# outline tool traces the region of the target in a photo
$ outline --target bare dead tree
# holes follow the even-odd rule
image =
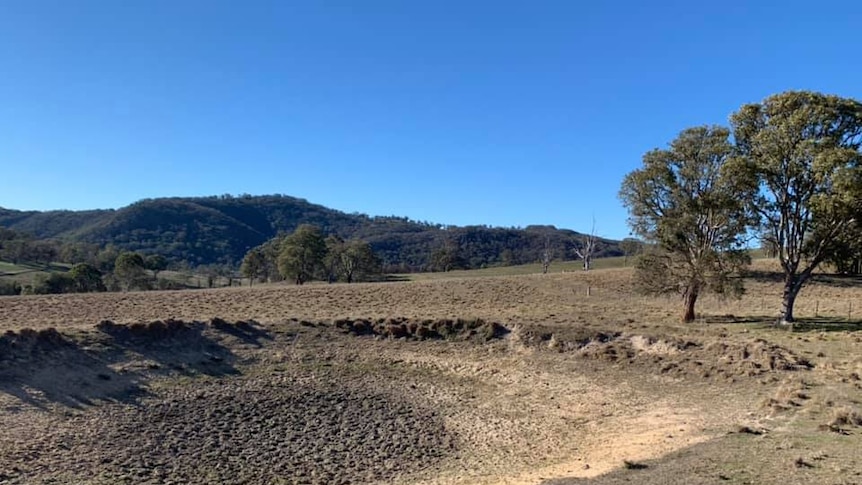
[[[595,233],[595,220],[593,217],[592,227],[589,234],[581,237],[580,243],[580,247],[576,247],[574,251],[577,256],[582,259],[584,272],[590,270],[593,253],[595,249],[596,238]]]
[[[550,240],[549,236],[545,237],[544,247],[542,255],[542,270],[543,274],[547,274],[551,262],[553,258],[553,251]]]

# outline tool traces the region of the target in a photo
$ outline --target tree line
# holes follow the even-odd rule
[[[683,321],[693,321],[698,297],[706,291],[739,296],[743,290],[741,277],[751,260],[747,250],[754,237],[778,259],[783,276],[780,322],[794,322],[794,304],[800,291],[822,264],[833,263],[840,272],[858,273],[862,267],[862,103],[852,99],[806,91],[791,91],[767,97],[763,102],[744,105],[730,117],[730,127],[704,126],[685,129],[664,149],[655,149],[643,155],[643,166],[625,176],[619,195],[629,212],[632,231],[650,245],[638,261],[636,276],[645,292],[676,293],[683,295]]]
[[[25,284],[15,281],[0,281],[0,294],[49,294],[83,292],[118,291],[161,289],[177,289],[183,286],[172,280],[159,279],[159,273],[167,269],[169,265],[167,258],[158,254],[143,255],[135,252],[123,251],[112,245],[104,247],[88,243],[36,239],[31,235],[0,226],[0,259],[16,265],[31,265],[34,272],[44,271],[48,274],[38,274],[31,283]]]
[[[414,271],[445,272],[458,269],[470,269],[541,262],[546,273],[552,260],[570,260],[580,256],[587,270],[592,258],[636,253],[641,244],[631,239],[623,244],[598,238],[593,235],[583,235],[549,226],[531,226],[525,229],[509,229],[472,226],[446,229],[445,237],[435,238],[416,246],[426,252],[422,257],[426,261],[419,268],[407,265],[387,265],[374,244],[361,238],[345,239],[335,233],[324,236],[324,230],[317,226],[305,224],[289,235],[282,234],[248,251],[244,257],[240,268],[242,275],[254,281],[272,281],[291,280],[298,284],[315,279],[332,282],[340,281],[347,282],[377,280],[384,273],[402,273]]]
[[[36,266],[50,274],[38,275],[30,285],[0,281],[0,294],[26,294],[163,289],[178,289],[189,287],[189,281],[197,275],[197,287],[214,287],[216,280],[226,280],[230,284],[241,275],[253,282],[291,280],[300,284],[315,279],[333,282],[370,281],[380,279],[384,272],[436,271],[531,263],[543,258],[545,272],[553,259],[574,259],[588,240],[591,255],[598,257],[618,254],[626,245],[587,236],[582,240],[577,233],[548,226],[531,226],[525,229],[509,229],[480,226],[440,228],[443,233],[413,247],[428,252],[421,257],[426,261],[418,267],[404,264],[386,265],[378,250],[368,241],[358,238],[345,238],[332,232],[325,236],[323,229],[314,225],[302,225],[290,234],[281,234],[246,252],[239,267],[227,264],[212,264],[193,266],[184,261],[172,261],[164,255],[123,250],[111,243],[103,247],[92,243],[37,239],[30,235],[0,226],[0,260]],[[389,223],[402,227],[413,223],[403,218],[384,218]],[[158,278],[159,272],[169,268],[174,271],[171,279]],[[426,238],[429,233],[424,230],[414,234]]]
[[[252,282],[261,281],[266,282],[288,280],[300,285],[313,280],[323,280],[332,283],[339,281],[348,283],[377,280],[381,277],[383,272],[382,261],[374,252],[368,243],[359,239],[346,240],[335,234],[325,236],[319,227],[308,224],[302,224],[292,234],[279,236],[257,247],[251,249],[244,257],[240,269],[241,273]]]

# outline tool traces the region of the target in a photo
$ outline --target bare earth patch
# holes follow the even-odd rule
[[[747,314],[722,308],[714,317],[733,321],[680,326],[673,321],[676,302],[631,296],[624,269],[581,274],[442,280],[393,284],[285,286],[200,291],[0,298],[0,391],[0,482],[17,483],[322,483],[494,484],[573,483],[588,479],[600,483],[840,483],[837,478],[857,471],[850,457],[857,440],[862,365],[857,352],[862,341],[851,334],[781,332],[766,325],[735,323]]]

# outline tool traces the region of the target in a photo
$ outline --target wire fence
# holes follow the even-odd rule
[[[557,293],[574,309],[587,305],[593,309],[604,306],[610,311],[616,312],[633,310],[629,313],[645,312],[676,317],[682,314],[683,302],[680,295],[647,296],[638,294],[629,285],[616,287],[606,284],[592,284],[588,282],[569,282]],[[781,288],[774,285],[762,285],[737,298],[712,294],[703,294],[698,298],[695,309],[699,321],[741,321],[776,322],[781,314],[782,304]],[[794,316],[799,319],[862,323],[862,288],[840,288],[821,287],[817,288],[803,288],[795,301]]]

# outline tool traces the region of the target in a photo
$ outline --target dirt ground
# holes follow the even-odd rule
[[[791,331],[771,326],[780,289],[768,274],[758,274],[748,282],[749,291],[741,301],[703,300],[699,323],[677,324],[678,300],[634,295],[628,269],[575,273],[353,285],[267,286],[194,291],[16,297],[0,298],[0,394],[0,483],[322,483],[489,484],[647,483],[862,483],[860,464],[862,341],[850,308],[855,301],[862,312],[862,288],[853,280],[823,278],[803,291],[798,308],[806,319]]]

